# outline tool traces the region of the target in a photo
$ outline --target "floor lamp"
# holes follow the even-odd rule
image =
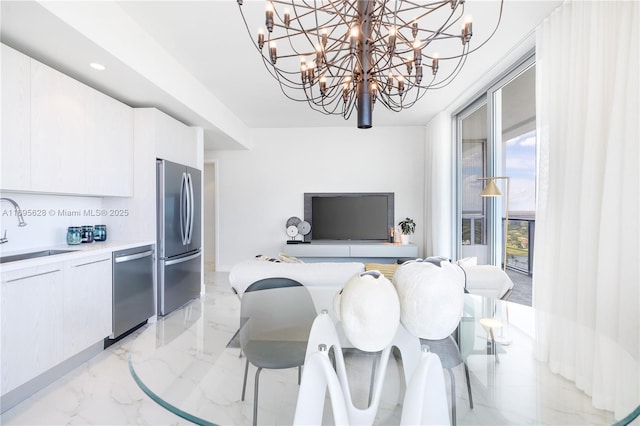
[[[509,177],[503,176],[499,176],[495,177],[490,177],[478,178],[478,180],[484,180],[489,181],[480,195],[482,197],[498,197],[504,195],[500,191],[496,185],[494,181],[497,179],[502,179],[506,180],[506,205],[505,214],[504,233],[503,237],[504,241],[504,255],[503,268],[506,273],[507,261],[507,236],[509,216]]]
[[[509,185],[510,181],[508,176],[498,176],[496,177],[487,177],[477,179],[479,180],[484,180],[488,181],[487,184],[481,194],[481,197],[498,197],[503,195],[494,182],[497,179],[502,179],[506,180],[506,203],[505,214],[504,233],[503,237],[504,241],[504,252],[503,269],[506,274],[507,260],[507,238],[509,215]],[[504,326],[500,324],[501,331],[500,332],[500,336],[495,336],[492,329],[490,334],[492,342],[498,343],[504,345],[508,345],[512,342],[508,338],[504,336]],[[506,323],[508,326],[509,320],[508,305],[505,305],[506,313]],[[507,298],[509,293],[508,292],[506,296]]]

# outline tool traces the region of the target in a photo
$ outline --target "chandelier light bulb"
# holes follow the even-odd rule
[[[300,57],[300,69],[301,77],[303,84],[306,83],[307,79],[307,66],[306,61],[304,57]]]
[[[284,11],[284,24],[287,29],[290,27],[290,12],[288,8],[285,8]]]
[[[407,74],[410,75],[412,71],[413,61],[413,59],[409,57],[408,57],[404,59],[406,66],[407,70]]]
[[[273,18],[274,11],[273,4],[269,1],[268,1],[265,6],[265,25],[270,33],[273,31],[273,27],[274,23]]]
[[[277,60],[277,53],[276,44],[274,41],[270,41],[269,43],[270,57],[272,64],[275,65]]]
[[[359,35],[359,31],[357,26],[350,28],[350,52],[353,56],[356,52],[357,44]]]
[[[467,44],[470,40],[472,36],[472,17],[468,15],[468,16],[465,17],[465,20],[462,26],[462,43],[463,45]]]
[[[421,84],[423,75],[423,71],[422,66],[418,66],[417,68],[416,66],[416,84],[419,85]]]
[[[395,51],[396,43],[396,27],[394,26],[389,29],[388,44],[389,53],[391,53],[391,54]]]
[[[262,27],[258,29],[258,46],[261,51],[264,45],[264,30]]]
[[[422,55],[421,48],[422,44],[419,39],[415,39],[413,44],[414,50],[414,59],[416,66],[417,67],[421,65]]]

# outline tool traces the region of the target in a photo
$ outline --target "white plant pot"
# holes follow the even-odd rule
[[[404,245],[409,244],[410,240],[410,235],[404,234],[402,234],[401,237],[401,243]]]

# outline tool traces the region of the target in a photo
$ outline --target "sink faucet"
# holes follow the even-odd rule
[[[19,227],[23,227],[27,225],[27,224],[24,220],[20,206],[12,199],[10,198],[0,197],[0,201],[7,201],[11,203],[14,207],[18,221],[18,225]],[[5,230],[2,238],[0,238],[0,244],[2,244],[8,242],[8,240],[6,236],[6,230]]]

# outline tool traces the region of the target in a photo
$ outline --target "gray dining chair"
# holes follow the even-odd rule
[[[312,300],[306,288],[295,280],[277,277],[259,280],[250,285],[244,292],[241,302],[241,327],[239,331],[240,347],[246,358],[242,395],[244,402],[249,364],[256,366],[253,408],[253,424],[257,425],[257,418],[259,379],[262,369],[284,369],[298,367],[298,385],[301,377],[301,368],[304,362],[309,333],[313,322],[317,314]]]
[[[452,415],[451,420],[451,425],[456,426],[456,400],[455,379],[453,369],[459,365],[463,364],[465,372],[467,388],[469,399],[470,408],[473,409],[473,401],[468,368],[463,361],[459,348],[453,337],[450,335],[445,338],[440,340],[436,340],[420,339],[422,346],[428,346],[431,352],[436,354],[440,359],[443,368],[447,370],[450,376],[451,392],[451,411]]]

